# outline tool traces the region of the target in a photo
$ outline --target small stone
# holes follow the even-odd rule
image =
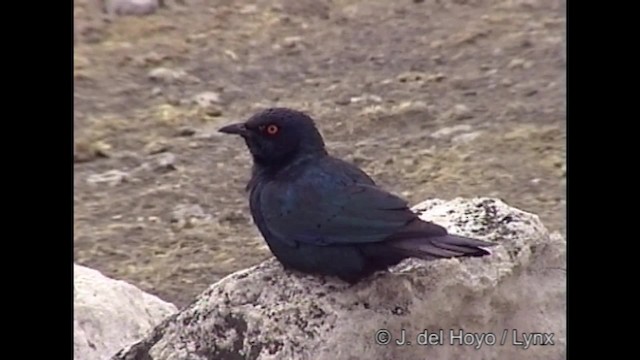
[[[97,141],[89,144],[80,142],[81,143],[74,143],[74,162],[77,163],[86,162],[94,160],[98,158],[106,158],[110,157],[112,147],[108,143],[101,141]]]
[[[452,114],[456,120],[462,120],[467,119],[472,117],[471,111],[467,105],[463,104],[457,104],[453,107]]]
[[[430,75],[427,77],[427,81],[440,82],[446,79],[446,75],[442,73],[435,73],[437,74]]]
[[[529,48],[533,46],[534,45],[532,41],[528,39],[523,39],[520,45],[520,46],[524,48]]]
[[[211,220],[212,216],[204,212],[200,206],[196,204],[186,205],[182,204],[175,207],[171,215],[170,221],[174,229],[192,228],[201,222],[206,222]]]
[[[107,13],[112,17],[116,15],[125,16],[143,16],[152,14],[157,11],[159,4],[158,0],[104,0],[104,7]],[[92,2],[96,0],[88,0]]]
[[[239,13],[245,15],[253,14],[257,13],[258,9],[257,5],[253,4],[247,4],[249,5],[244,5],[241,9],[240,7]]]
[[[212,105],[221,103],[220,95],[219,93],[210,91],[206,91],[208,92],[203,92],[198,94],[193,97],[193,102],[197,105],[203,108],[206,108]]]
[[[92,148],[96,155],[96,156],[101,157],[105,157],[105,158],[109,157],[109,155],[112,149],[112,147],[110,144],[103,141],[97,141],[92,144]]]
[[[366,94],[361,96],[355,97],[351,97],[350,99],[350,103],[368,102],[375,103],[380,103],[382,102],[382,98],[380,96],[376,95],[370,95]]]
[[[508,78],[505,78],[500,81],[500,84],[505,87],[509,87],[513,85],[514,84],[512,80]]]
[[[442,55],[435,55],[431,57],[431,61],[432,61],[437,65],[444,65],[446,62]]]
[[[404,83],[418,81],[422,80],[424,76],[424,74],[416,72],[406,72],[397,76],[397,80],[400,82]]]
[[[176,160],[176,156],[173,153],[167,152],[160,154],[154,159],[153,163],[153,168],[155,172],[160,173],[165,173],[176,170],[176,168],[174,164]]]
[[[177,136],[184,137],[188,137],[192,136],[196,134],[196,130],[192,128],[186,127],[185,127],[178,130]]]
[[[282,43],[283,47],[288,48],[293,48],[297,46],[297,44],[301,42],[302,41],[302,37],[300,36],[290,36],[284,38]]]
[[[442,47],[443,43],[443,41],[441,40],[435,40],[430,43],[430,48],[432,49],[436,49]]]
[[[510,69],[520,68],[527,69],[531,68],[533,66],[533,62],[532,61],[528,61],[524,59],[520,58],[515,58],[510,61],[510,63],[506,66]]]
[[[205,109],[205,114],[212,117],[218,117],[222,116],[223,113],[221,108],[217,106],[211,106]]]
[[[524,66],[525,60],[520,58],[513,58],[509,63],[507,67],[511,69],[517,68],[520,67],[520,68]]]
[[[224,52],[229,58],[233,60],[237,60],[238,59],[238,55],[236,53],[229,49],[225,49]]]
[[[411,168],[415,167],[418,163],[418,160],[413,158],[406,158],[402,160],[403,167],[406,168]]]
[[[164,152],[165,152],[171,149],[171,147],[166,141],[162,140],[157,140],[159,141],[153,141],[145,145],[144,149],[145,153],[151,155],[158,154]]]
[[[225,222],[236,225],[239,224],[245,224],[249,223],[249,218],[240,210],[229,210],[220,215],[219,220],[221,222]]]
[[[469,125],[465,124],[462,124],[458,125],[447,127],[442,128],[438,130],[431,134],[431,137],[438,139],[444,138],[452,135],[457,133],[466,132],[470,131],[473,128]]]
[[[434,156],[436,152],[436,148],[435,145],[432,145],[432,146],[428,148],[424,148],[417,151],[417,155],[421,156],[432,157]]]
[[[483,133],[480,131],[477,131],[473,132],[465,133],[457,135],[452,138],[452,143],[455,144],[465,144],[471,142],[480,136]]]
[[[127,56],[125,59],[126,62],[130,62],[133,65],[139,67],[144,67],[152,65],[158,65],[168,58],[168,56],[157,53],[157,52],[152,51],[141,55]]]
[[[149,71],[148,76],[151,81],[167,84],[171,84],[179,82],[185,82],[198,83],[200,79],[198,79],[193,76],[188,74],[185,70],[179,69],[170,69],[162,67],[158,67],[153,69]]]
[[[88,58],[74,53],[74,70],[78,70],[91,67],[91,62]]]
[[[92,174],[87,178],[87,182],[91,184],[101,184],[105,183],[111,186],[114,186],[128,181],[130,177],[129,173],[118,170],[111,170],[106,172],[98,174]]]
[[[341,98],[340,98],[336,100],[335,99],[335,104],[343,106],[349,105],[351,102],[351,98],[345,97]]]

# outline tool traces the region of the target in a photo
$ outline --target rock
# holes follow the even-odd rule
[[[186,1],[168,0],[88,0],[87,3],[89,14],[95,19],[102,18],[102,14],[105,13],[107,20],[112,20],[117,16],[143,16],[155,13],[159,7],[175,7],[179,1],[180,2],[186,5]]]
[[[351,102],[351,98],[349,97],[342,97],[340,98],[335,100],[335,104],[345,106],[345,105],[349,105]]]
[[[283,39],[282,43],[282,47],[287,48],[293,48],[297,46],[303,39],[303,37],[299,36],[288,36]]]
[[[466,124],[459,124],[461,125],[457,125],[446,127],[441,128],[431,134],[431,137],[438,139],[445,138],[451,136],[451,135],[463,132],[469,132],[472,128],[470,125]]]
[[[119,170],[110,170],[103,173],[90,175],[87,179],[87,182],[94,184],[101,184],[105,183],[111,186],[115,186],[128,181],[130,178],[130,174]]]
[[[173,153],[169,152],[166,152],[155,155],[152,162],[152,167],[155,172],[163,174],[177,169],[175,165],[176,157]]]
[[[141,54],[129,55],[125,57],[125,61],[135,66],[139,67],[143,67],[156,65],[160,64],[170,58],[170,56],[166,54],[159,53],[155,51],[151,51]]]
[[[205,108],[220,103],[221,99],[220,98],[220,94],[216,92],[206,91],[208,92],[203,92],[198,94],[193,97],[193,102],[200,107]]]
[[[442,113],[439,117],[445,121],[450,120],[454,120],[458,121],[472,118],[473,114],[471,110],[467,105],[463,104],[457,104],[448,110]]]
[[[74,359],[81,360],[93,359],[98,360],[107,359],[124,346],[139,340],[166,317],[177,311],[176,307],[125,282],[111,279],[92,269],[74,264]]]
[[[161,87],[157,86],[151,89],[151,95],[155,97],[160,96],[163,94],[163,89]]]
[[[145,145],[143,151],[147,154],[152,155],[162,153],[171,150],[171,145],[164,139],[159,139],[161,140],[157,140],[151,141]]]
[[[148,76],[150,80],[157,82],[166,84],[183,83],[198,83],[201,81],[199,79],[189,74],[185,70],[179,69],[171,69],[162,67],[158,67],[149,71]]]
[[[352,97],[349,100],[350,103],[361,103],[359,102],[373,103],[377,104],[382,103],[383,99],[379,96],[374,94],[364,94],[364,95]]]
[[[135,177],[144,176],[150,174],[165,174],[177,170],[177,167],[175,166],[176,160],[176,155],[170,152],[166,151],[164,152],[156,153],[152,155],[146,157],[147,160],[136,167],[129,173],[130,177]]]
[[[401,74],[397,76],[397,80],[402,83],[413,82],[440,82],[448,77],[441,72],[429,74],[430,73],[425,73],[413,71],[409,71]]]
[[[105,8],[108,15],[112,17],[116,15],[125,16],[141,16],[153,14],[159,8],[158,0],[103,0],[105,4]],[[96,0],[89,0],[94,1]]]
[[[210,214],[205,213],[199,205],[195,204],[188,205],[182,204],[174,207],[171,217],[171,222],[174,229],[179,230],[186,228],[190,228],[196,226],[198,223],[211,221],[212,217]]]
[[[463,104],[456,104],[451,111],[451,114],[455,120],[462,120],[467,119],[472,117],[472,115],[471,111],[467,105]]]
[[[92,143],[78,142],[74,142],[74,162],[78,163],[82,162],[86,162],[94,160],[98,158],[109,158],[112,154],[112,146],[105,142],[101,141],[97,141]]]
[[[527,69],[531,68],[533,66],[533,62],[532,61],[528,61],[524,59],[519,58],[515,58],[511,60],[507,66],[510,69],[520,68]]]
[[[390,273],[380,273],[352,287],[336,279],[316,277],[285,271],[274,258],[226,277],[213,285],[199,296],[196,301],[157,327],[142,340],[121,350],[113,359],[161,359],[165,360],[226,359],[489,359],[557,359],[566,357],[566,299],[565,240],[558,234],[549,234],[537,216],[511,207],[499,200],[487,198],[459,199],[451,201],[433,200],[417,205],[414,209],[425,219],[437,221],[452,232],[499,243],[488,257],[427,261],[408,259],[391,269]],[[525,350],[520,344],[524,332],[544,334],[536,338],[541,341]],[[417,346],[415,341],[425,330],[436,335],[420,337],[443,345]],[[401,335],[401,328],[413,346],[397,346],[392,342]],[[485,334],[481,344],[471,333]],[[460,330],[464,335],[465,345],[458,345]]]
[[[238,11],[240,14],[245,15],[255,14],[258,12],[258,8],[257,5],[253,4],[249,4],[241,7]]]
[[[509,87],[513,85],[515,83],[509,78],[505,78],[500,81],[500,84],[505,87]]]
[[[475,132],[470,132],[459,134],[455,136],[450,141],[454,144],[465,144],[473,141],[477,138],[483,134],[483,132],[481,131],[473,131]]]
[[[427,77],[424,73],[412,71],[408,71],[408,72],[401,73],[401,74],[397,76],[397,80],[402,83],[414,82],[421,81]]]
[[[197,132],[197,130],[193,128],[189,127],[181,127],[176,134],[176,136],[183,137],[189,137],[194,136]]]

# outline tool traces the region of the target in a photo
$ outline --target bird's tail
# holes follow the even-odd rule
[[[447,234],[447,235],[424,237],[419,237],[397,240],[387,244],[391,246],[407,256],[430,260],[442,258],[463,257],[478,257],[492,254],[487,248],[497,244],[471,238],[455,235]]]

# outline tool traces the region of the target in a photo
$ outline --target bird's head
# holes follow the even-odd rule
[[[246,122],[227,125],[218,130],[223,133],[239,135],[244,139],[256,165],[267,167],[283,167],[300,156],[316,154],[326,154],[324,142],[321,135],[316,127],[312,118],[302,112],[286,108],[269,108],[253,115]]]

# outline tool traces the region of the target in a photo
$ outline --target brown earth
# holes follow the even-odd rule
[[[553,0],[399,1],[377,0],[258,0],[254,3],[228,1],[195,1],[186,9],[165,9],[146,17],[122,17],[99,29],[83,28],[87,18],[77,4],[76,20],[82,33],[74,51],[75,106],[74,261],[101,270],[108,276],[123,279],[180,306],[221,277],[271,256],[250,219],[244,186],[249,177],[250,161],[242,140],[215,132],[223,124],[248,118],[255,110],[269,106],[287,106],[306,111],[316,118],[331,151],[360,165],[387,189],[403,195],[413,203],[426,199],[483,196],[500,197],[510,204],[539,215],[551,230],[565,231],[565,1]],[[211,92],[195,102],[194,95]]]

